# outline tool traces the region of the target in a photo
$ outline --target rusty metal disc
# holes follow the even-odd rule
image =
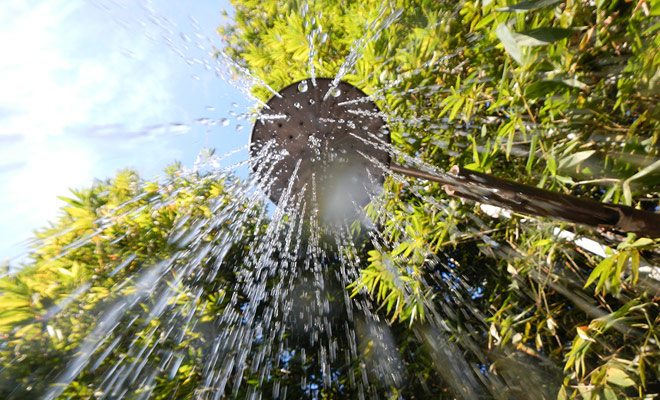
[[[315,206],[330,208],[363,207],[368,203],[375,184],[382,184],[384,177],[383,167],[389,167],[390,155],[378,142],[390,143],[390,134],[376,104],[357,88],[343,81],[333,88],[331,79],[317,78],[315,86],[310,79],[294,83],[286,87],[269,100],[258,116],[252,131],[250,148],[251,170],[259,175],[261,186],[273,203],[278,204],[290,185],[290,196],[298,196],[304,192],[304,203],[308,209]],[[297,166],[297,174],[292,176]]]

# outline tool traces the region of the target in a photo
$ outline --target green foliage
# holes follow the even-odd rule
[[[293,81],[347,72],[343,79],[372,95],[388,119],[393,143],[401,153],[445,170],[457,165],[565,193],[657,211],[659,203],[660,71],[660,1],[537,1],[480,0],[452,2],[428,0],[306,1],[235,0],[235,21],[218,29],[227,44],[225,54],[271,88],[256,84],[253,94],[263,100]],[[393,331],[399,355],[411,378],[395,390],[408,398],[455,398],[457,375],[468,388],[470,374],[456,375],[451,367],[480,374],[483,390],[503,398],[531,398],[544,383],[543,397],[590,399],[651,398],[660,391],[660,312],[658,308],[658,238],[634,238],[493,210],[451,197],[437,184],[388,177],[381,203],[368,206],[367,212],[378,227],[372,241],[349,256],[367,261],[351,286],[354,302],[368,308],[372,300]],[[32,264],[0,280],[0,363],[3,369],[0,393],[6,398],[25,398],[44,389],[53,365],[65,364],[94,329],[95,316],[118,299],[140,292],[139,278],[190,244],[189,229],[204,233],[202,243],[218,244],[232,232],[241,231],[245,237],[223,262],[240,271],[246,250],[264,229],[247,208],[236,205],[229,189],[235,182],[182,173],[173,166],[165,183],[143,182],[130,171],[66,198],[61,220],[37,235],[42,240]],[[217,328],[215,318],[235,296],[238,316],[243,295],[231,291],[239,273],[218,274],[211,285],[201,285],[199,297],[184,289],[173,266],[172,290],[182,292],[163,319],[203,310],[196,330],[181,325],[182,341],[168,343],[180,364],[172,376],[160,375],[149,389],[153,398],[189,398],[200,383],[205,347]],[[118,322],[129,333],[107,337],[108,343],[117,340],[114,356],[137,361],[128,338],[139,348],[152,349],[163,328],[145,312],[131,311]],[[247,397],[255,387],[265,392],[275,379],[299,389],[298,397],[309,395],[299,383],[319,362],[311,355],[288,369],[274,369],[269,380],[249,372],[244,378],[247,389],[233,394]],[[95,353],[98,366],[87,368],[64,390],[63,397],[84,398],[94,395],[90,385],[111,368],[114,361]],[[346,384],[367,373],[364,365],[348,365],[337,371],[338,379],[320,393],[330,399],[355,395]],[[240,227],[231,222],[209,229],[194,224],[218,211],[218,207],[235,209],[249,216]],[[359,345],[360,362],[372,360],[379,343],[367,341]],[[147,295],[138,302],[148,311],[158,300]],[[426,329],[445,326],[448,338]],[[211,257],[199,258],[201,269],[213,262]],[[357,351],[343,342],[339,350]],[[155,353],[149,362],[165,362]]]
[[[358,281],[353,284],[353,296],[357,295],[362,288],[373,294],[377,302],[381,303],[387,313],[392,315],[391,321],[402,320],[407,321],[411,326],[415,321],[425,321],[425,306],[424,302],[427,298],[432,297],[429,293],[424,293],[419,277],[415,275],[420,273],[410,269],[403,269],[395,265],[395,261],[386,254],[384,255],[373,249],[369,253],[369,265],[361,271],[361,275]]]
[[[603,294],[609,293],[618,294],[622,286],[622,277],[625,277],[627,283],[633,286],[638,283],[639,275],[640,253],[645,248],[650,248],[656,243],[652,240],[647,238],[638,239],[631,243],[629,239],[619,244],[617,248],[620,251],[614,254],[609,248],[605,249],[611,254],[604,258],[592,271],[584,286],[587,287],[597,280],[596,292],[602,291]],[[629,266],[629,271],[624,269]]]
[[[174,277],[164,283],[148,282],[154,289],[153,295],[138,295],[146,290],[144,279],[175,255],[179,263],[198,261],[197,269],[201,275],[213,261],[213,257],[195,258],[196,254],[181,255],[178,250],[186,239],[181,235],[208,218],[214,210],[231,207],[236,216],[247,214],[242,227],[226,224],[206,231],[200,243],[222,243],[227,234],[245,230],[246,241],[260,232],[249,209],[237,207],[228,188],[235,184],[231,176],[220,178],[184,173],[178,165],[168,169],[168,175],[164,183],[141,181],[133,171],[120,172],[114,179],[96,183],[91,189],[72,191],[74,198],[63,198],[62,215],[54,225],[37,233],[38,244],[31,256],[33,260],[0,280],[0,334],[4,343],[0,350],[0,359],[3,369],[0,385],[0,397],[18,399],[43,395],[61,371],[80,354],[85,343],[103,340],[86,368],[63,392],[62,398],[87,398],[97,392],[98,378],[113,368],[117,359],[136,360],[135,347],[155,347],[168,326],[160,323],[175,315],[190,315],[194,312],[204,312],[203,304],[216,299],[223,289],[231,286],[231,276],[219,276],[205,287],[195,303],[194,285],[177,278],[177,268],[172,266],[170,272]],[[177,370],[168,378],[159,378],[153,386],[146,386],[141,390],[152,390],[154,398],[187,398],[197,387],[200,376],[198,369],[204,358],[200,351],[204,338],[197,332],[210,327],[220,304],[207,308],[195,330],[185,325],[170,325],[181,335],[179,341],[169,340],[167,345],[179,361]],[[122,310],[125,299],[135,299],[140,307],[127,309],[115,319],[123,328],[104,337],[100,320],[111,318],[113,309]],[[179,294],[168,302],[170,311],[156,317],[148,316],[165,289]],[[227,266],[240,265],[242,252],[231,252],[223,261]],[[166,354],[158,354],[148,361],[155,363],[165,361]],[[103,353],[109,344],[114,353]]]
[[[343,79],[372,95],[388,118],[393,144],[404,153],[444,169],[457,165],[552,190],[657,211],[660,197],[658,166],[660,123],[658,85],[660,66],[660,23],[657,1],[479,1],[328,1],[320,2],[235,0],[236,22],[219,29],[228,43],[227,54],[275,90],[310,76],[310,60],[317,76],[334,77],[348,58],[356,61]],[[494,219],[477,205],[451,198],[436,184],[418,185],[407,180],[387,179],[383,207],[370,206],[368,213],[380,226],[382,247],[369,253],[368,264],[352,287],[354,296],[370,294],[387,318],[407,326],[419,324],[438,312],[445,323],[455,326],[457,344],[479,343],[482,349],[514,350],[563,367],[564,385],[556,388],[560,398],[602,399],[648,397],[660,391],[658,339],[657,281],[652,278],[660,249],[656,240],[628,237],[518,215]],[[462,275],[465,300],[488,318],[489,325],[462,320],[444,309],[443,283],[449,274]],[[559,240],[556,229],[574,230],[578,239]],[[608,252],[606,256],[584,244],[583,239],[593,240]],[[266,101],[273,93],[259,86],[253,94]],[[616,322],[613,329],[601,325],[608,314]],[[384,26],[387,17],[402,12],[394,24]],[[463,335],[468,323],[481,333]],[[496,374],[501,363],[489,360]],[[454,272],[439,272],[438,264]]]

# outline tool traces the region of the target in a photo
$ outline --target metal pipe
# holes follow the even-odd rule
[[[597,201],[551,191],[499,178],[483,173],[469,170],[456,166],[452,167],[447,176],[441,176],[397,165],[390,165],[391,170],[406,175],[444,184],[445,191],[449,194],[482,203],[509,209],[520,213],[555,219],[560,219],[573,223],[609,230],[635,233],[641,236],[660,238],[660,214],[636,209],[628,206],[601,203]]]

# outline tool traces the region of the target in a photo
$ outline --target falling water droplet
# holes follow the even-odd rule
[[[325,44],[326,43],[328,38],[328,34],[327,33],[323,33],[323,35],[321,37],[320,42],[321,44]]]
[[[341,90],[338,88],[334,88],[333,90],[332,88],[331,95],[336,98],[340,96],[341,94]]]
[[[206,106],[206,110],[211,111],[215,111],[215,107],[213,106]]]
[[[309,104],[311,105],[315,104],[315,100],[313,99],[309,99]]]
[[[236,102],[232,102],[231,105],[233,108],[238,108],[238,104]]]
[[[239,124],[237,124],[235,128],[238,132],[239,131],[243,129],[243,125]]]
[[[297,103],[294,103],[294,107],[298,109],[301,109],[302,107],[302,106],[299,102],[295,102]]]
[[[298,85],[298,90],[303,93],[307,91],[308,89],[308,85],[306,80],[302,80]]]
[[[220,121],[221,125],[224,126],[228,126],[230,122],[229,119],[225,118],[221,118]]]

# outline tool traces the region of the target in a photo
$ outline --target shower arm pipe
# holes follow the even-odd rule
[[[452,167],[446,177],[414,169],[392,164],[389,169],[398,173],[444,184],[444,189],[448,194],[482,203],[509,209],[524,214],[563,220],[606,230],[635,233],[640,236],[660,238],[660,214],[636,209],[628,206],[601,203],[597,201],[547,190],[495,177],[491,175],[466,169],[458,166]]]

